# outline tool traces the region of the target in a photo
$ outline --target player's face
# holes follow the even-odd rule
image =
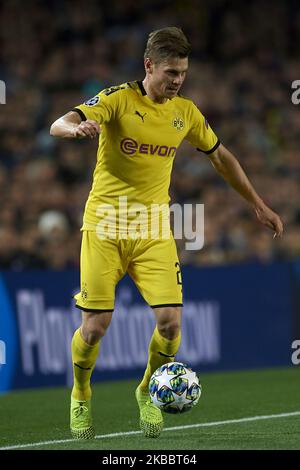
[[[151,64],[151,70],[149,75],[152,90],[158,97],[170,99],[177,95],[185,79],[188,68],[188,58],[171,58],[163,62]]]

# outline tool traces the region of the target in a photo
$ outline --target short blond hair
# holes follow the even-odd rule
[[[148,39],[144,55],[144,59],[149,58],[155,63],[159,63],[169,58],[175,58],[173,57],[183,58],[188,57],[191,51],[191,46],[182,30],[176,27],[167,27],[162,29],[156,30],[150,33]]]

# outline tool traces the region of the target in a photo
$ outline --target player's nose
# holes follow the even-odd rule
[[[184,77],[178,77],[174,79],[173,84],[173,85],[178,87],[181,86],[184,80]]]

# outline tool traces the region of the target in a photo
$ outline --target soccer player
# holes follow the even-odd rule
[[[237,160],[220,142],[204,117],[192,101],[178,94],[187,74],[190,45],[181,29],[169,27],[152,32],[149,36],[144,56],[145,76],[144,81],[134,81],[106,89],[52,123],[50,132],[53,136],[67,138],[96,138],[100,133],[96,167],[93,178],[93,184],[85,208],[82,230],[81,265],[81,292],[75,296],[76,306],[82,310],[82,325],[74,334],[72,341],[72,354],[74,381],[71,397],[71,431],[73,436],[80,439],[94,437],[94,428],[92,423],[90,378],[98,355],[100,342],[110,324],[114,308],[115,286],[127,271],[153,311],[157,322],[149,346],[148,363],[142,380],[135,392],[140,414],[140,425],[145,437],[158,437],[163,427],[162,412],[151,403],[148,392],[149,379],[154,371],[164,363],[173,361],[180,345],[182,292],[179,263],[175,243],[171,233],[169,237],[163,236],[159,227],[159,213],[151,211],[151,216],[143,217],[153,204],[162,205],[169,202],[168,192],[172,167],[177,148],[185,139],[208,157],[216,170],[253,208],[259,221],[274,231],[274,236],[282,236],[283,226],[279,216],[270,209],[257,194]],[[109,229],[104,231],[105,224]]]

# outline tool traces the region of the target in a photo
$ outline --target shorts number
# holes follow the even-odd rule
[[[177,278],[177,283],[178,285],[182,285],[182,277],[181,270],[179,262],[176,262],[175,264],[175,268],[177,268],[176,274]]]

